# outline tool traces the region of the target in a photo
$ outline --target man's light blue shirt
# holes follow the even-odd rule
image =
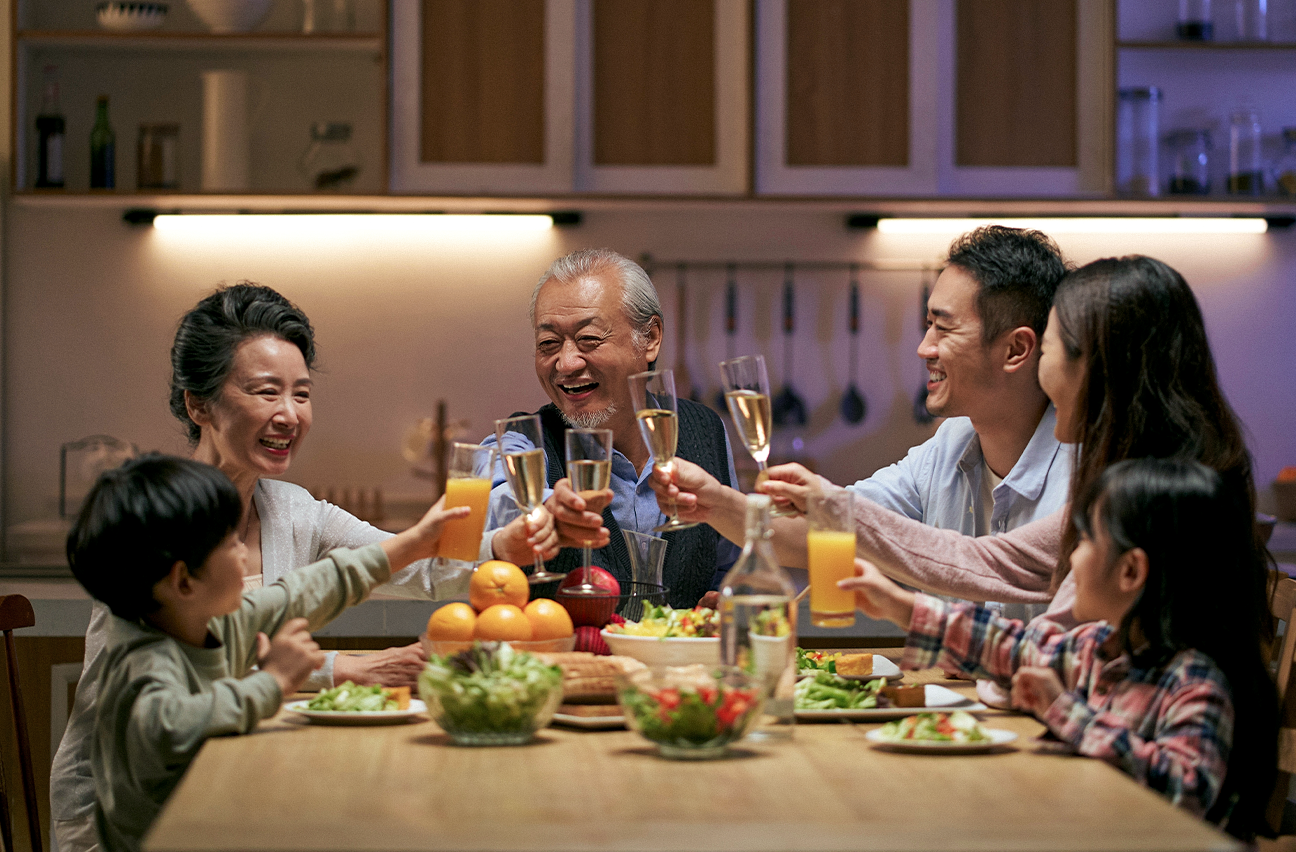
[[[655,467],[650,457],[642,472],[636,472],[633,463],[620,452],[613,449],[610,486],[614,494],[610,509],[620,528],[657,536],[652,530],[667,519],[661,511],[648,479]],[[491,542],[497,529],[506,525],[522,513],[514,500],[501,459],[495,466],[492,488],[480,558],[491,559]],[[715,589],[741,553],[741,548],[722,537],[717,544],[717,563],[712,585]],[[503,452],[508,453],[524,452],[535,448],[534,444],[518,433],[505,434]],[[726,431],[725,445],[730,481],[737,482],[732,452]],[[492,435],[481,442],[486,446],[497,446],[496,436]],[[546,501],[553,491],[547,486],[543,494]]]
[[[1074,451],[1054,438],[1056,411],[1050,404],[1018,461],[992,492],[993,503],[988,530],[977,530],[981,511],[982,478],[987,473],[979,438],[968,417],[947,418],[931,439],[911,449],[905,458],[850,486],[851,490],[891,510],[934,527],[956,530],[968,535],[987,534],[996,535],[1044,517],[1066,507]],[[1047,610],[1047,605],[1010,604],[1004,610],[1009,617],[1028,619]]]

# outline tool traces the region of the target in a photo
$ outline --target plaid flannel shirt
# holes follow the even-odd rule
[[[1210,658],[1194,650],[1181,651],[1159,668],[1138,668],[1126,653],[1109,660],[1100,648],[1115,629],[1105,622],[1087,623],[1068,632],[1042,618],[1029,627],[971,604],[952,604],[920,593],[917,598],[901,666],[914,669],[932,667],[1007,682],[1020,666],[1046,666],[1057,672],[1065,689],[1041,719],[1052,733],[1084,755],[1105,760],[1192,813],[1203,817],[1215,802],[1225,776],[1233,735],[1234,709],[1226,677]]]

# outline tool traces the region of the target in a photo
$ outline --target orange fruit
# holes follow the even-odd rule
[[[439,641],[445,640],[464,641],[473,639],[477,616],[472,607],[465,603],[457,602],[441,606],[433,612],[427,623],[427,635],[430,640]]]
[[[471,576],[469,594],[471,606],[479,613],[497,604],[510,604],[519,609],[527,604],[529,596],[529,589],[527,577],[517,565],[500,560],[491,560],[479,564]]]
[[[478,614],[474,634],[475,638],[486,640],[507,641],[526,641],[532,638],[531,624],[521,608],[510,604],[497,604],[487,608]]]
[[[553,600],[540,598],[529,602],[523,611],[532,627],[532,640],[543,640],[570,637],[574,631],[573,622],[565,607]]]

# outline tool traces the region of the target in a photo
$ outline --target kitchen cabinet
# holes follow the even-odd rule
[[[600,192],[662,194],[745,193],[748,173],[749,23],[747,0],[429,0],[396,3],[393,10],[393,89],[391,190],[396,193],[513,194]]]
[[[1161,92],[1159,123],[1161,142],[1159,161],[1160,192],[1166,194],[1172,161],[1167,138],[1180,129],[1206,129],[1213,143],[1208,151],[1211,200],[1273,201],[1278,189],[1270,174],[1261,197],[1225,194],[1225,183],[1229,165],[1229,116],[1239,108],[1258,109],[1263,132],[1264,161],[1271,166],[1282,156],[1281,128],[1296,126],[1296,104],[1290,93],[1296,90],[1296,5],[1269,3],[1268,41],[1238,41],[1232,2],[1213,3],[1214,32],[1212,41],[1180,41],[1176,39],[1178,3],[1165,0],[1122,0],[1117,5],[1115,36],[1115,80],[1118,88],[1156,86]],[[1198,196],[1168,195],[1189,203]]]
[[[765,195],[1024,196],[1081,196],[1105,192],[1110,171],[1110,71],[1105,62],[1110,46],[1110,11],[1104,4],[1061,0],[1014,0],[1002,3],[950,0],[897,3],[892,0],[756,0],[756,192]]]
[[[183,2],[172,2],[159,29],[130,33],[104,31],[97,25],[93,3],[64,0],[17,0],[13,18],[14,79],[13,184],[21,193],[32,189],[36,171],[36,121],[47,79],[46,67],[53,67],[66,127],[63,158],[65,189],[39,192],[83,193],[89,190],[89,138],[97,95],[108,95],[115,137],[116,193],[136,192],[136,136],[142,123],[178,123],[178,192],[195,193],[200,189],[202,114],[201,71],[229,69],[247,71],[250,78],[250,193],[308,193],[314,187],[297,166],[310,143],[312,122],[350,123],[361,169],[345,192],[376,193],[386,189],[387,11],[384,0],[355,0],[356,27],[345,32],[302,34],[300,3],[276,2],[265,22],[248,34],[212,35]]]

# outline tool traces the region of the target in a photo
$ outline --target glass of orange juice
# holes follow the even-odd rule
[[[812,624],[819,627],[846,627],[855,624],[855,605],[853,592],[837,588],[837,581],[854,575],[855,541],[852,492],[843,488],[827,488],[813,491],[808,495],[807,515],[809,526],[807,538],[810,585],[810,607]]]
[[[472,510],[467,517],[445,521],[440,540],[439,557],[467,561],[477,561],[492,487],[492,476],[495,448],[467,443],[453,442],[448,459],[444,509],[467,506]]]

